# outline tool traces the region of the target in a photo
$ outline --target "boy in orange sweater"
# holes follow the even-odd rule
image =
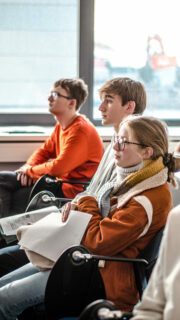
[[[31,187],[35,181],[43,175],[48,174],[62,180],[67,180],[88,181],[94,174],[102,157],[103,151],[103,147],[102,142],[95,128],[89,120],[84,116],[78,113],[88,94],[87,86],[82,79],[61,79],[55,82],[49,96],[49,110],[55,118],[57,122],[54,130],[49,138],[45,141],[44,145],[34,152],[24,165],[15,172],[8,172],[6,171],[0,172],[0,217],[6,216],[24,211],[27,204],[27,200]],[[64,184],[61,190],[59,186],[59,197],[65,197],[70,198],[74,197],[78,192],[82,191],[82,185],[76,185]],[[13,201],[15,192],[21,194],[21,202]]]

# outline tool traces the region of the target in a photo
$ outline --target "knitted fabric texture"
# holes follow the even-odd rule
[[[145,180],[155,175],[165,168],[163,162],[162,157],[160,157],[156,160],[146,160],[143,168],[138,171],[135,172],[130,174],[121,182],[117,181],[113,181],[109,183],[108,183],[101,189],[99,194],[98,195],[98,206],[102,215],[103,219],[106,215],[107,217],[110,211],[110,197],[113,196],[118,196],[127,192],[136,185]]]
[[[163,161],[162,157],[160,157],[156,160],[146,160],[145,163],[144,168],[136,172],[131,174],[124,179],[120,185],[118,181],[117,180],[117,184],[115,183],[112,193],[114,195],[118,195],[126,192],[131,188],[142,181],[143,181],[150,177],[155,175],[159,172],[165,167]]]
[[[98,206],[100,210],[101,214],[103,218],[107,216],[110,210],[110,195],[113,189],[116,182],[117,180],[120,184],[127,176],[129,176],[131,173],[136,172],[144,167],[144,163],[142,161],[141,163],[135,166],[127,168],[122,168],[117,166],[116,169],[117,174],[115,178],[113,180],[106,183],[102,186],[98,193],[97,199],[98,203]]]

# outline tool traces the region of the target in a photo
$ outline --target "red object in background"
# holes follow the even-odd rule
[[[161,37],[159,35],[155,35],[151,37],[149,35],[147,42],[147,57],[148,63],[151,68],[155,70],[171,67],[176,67],[177,65],[176,57],[168,57],[165,53]]]

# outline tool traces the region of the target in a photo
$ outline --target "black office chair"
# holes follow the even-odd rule
[[[141,264],[135,263],[133,264],[134,268],[136,283],[140,298],[141,300],[143,291],[144,290],[148,282],[155,264],[158,257],[159,249],[163,234],[163,232],[165,227],[163,226],[156,234],[150,242],[146,247],[140,254],[138,258],[142,259],[141,258],[145,259],[148,263],[149,264]]]
[[[86,189],[90,182],[91,181],[74,181],[70,180],[68,181],[62,180],[58,180],[55,178],[49,175],[42,175],[44,176],[40,177],[34,185],[29,196],[28,203],[27,207],[25,211],[26,212],[46,207],[53,205],[55,205],[59,208],[65,203],[72,200],[73,199],[61,197],[59,190],[61,190],[61,187],[64,183],[73,185],[74,184],[78,185],[82,185],[84,190]]]
[[[92,260],[87,263],[85,261],[74,258],[74,252],[85,254],[89,253],[85,247],[81,246],[75,246],[66,250],[61,256],[56,263],[51,272],[48,280],[45,295],[45,302],[47,317],[50,320],[54,319],[58,319],[65,316],[72,317],[77,317],[86,305],[95,300],[101,297],[105,298],[104,286],[100,276],[99,274],[99,280],[101,284],[99,291],[92,289],[96,287],[95,283],[95,279],[97,279],[97,267],[98,261]],[[60,307],[60,301],[62,301],[62,305]],[[79,301],[82,301],[80,306]]]
[[[164,227],[162,227],[147,246],[141,253],[138,258],[146,261],[147,263],[136,261],[132,261],[134,269],[136,284],[139,294],[141,300],[143,292],[148,282],[155,264],[158,256],[159,249],[163,234]],[[111,302],[107,300],[101,300],[97,300],[87,305],[80,315],[78,319],[81,320],[92,320],[90,319],[98,320],[102,319],[107,320],[112,319],[127,320],[132,317],[132,312],[128,313],[117,310],[116,306]],[[127,258],[127,261],[131,262],[131,259]]]
[[[59,259],[52,270],[48,280],[45,296],[45,303],[48,319],[57,320],[64,316],[76,316],[81,314],[79,320],[90,319],[97,319],[92,317],[92,314],[97,311],[99,307],[98,303],[87,305],[98,299],[105,298],[95,291],[93,296],[88,296],[86,287],[91,286],[92,281],[91,278],[91,273],[93,269],[93,263],[96,267],[100,260],[132,262],[134,267],[136,283],[140,298],[141,300],[142,293],[148,281],[157,258],[164,227],[162,227],[141,254],[136,258],[126,258],[122,257],[120,258],[95,255],[90,254],[87,249],[82,246],[73,247],[64,252],[64,253]],[[84,297],[82,301],[80,309],[77,309],[76,303],[79,295],[82,296],[84,291]],[[130,318],[130,313],[125,316]],[[100,300],[100,306],[102,306],[102,302]],[[104,304],[107,300],[103,300]],[[66,313],[68,309],[69,314]],[[81,313],[84,308],[83,314]]]
[[[51,192],[56,196],[58,197],[59,195],[59,188],[63,183],[70,184],[83,185],[83,189],[84,191],[89,184],[89,181],[70,180],[66,181],[67,180],[58,180],[54,177],[49,175],[44,175],[38,179],[34,185],[32,189],[29,197],[29,201],[38,193],[43,190],[47,190]]]

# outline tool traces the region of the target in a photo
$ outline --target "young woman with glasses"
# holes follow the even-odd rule
[[[174,158],[168,151],[168,137],[163,123],[157,119],[140,116],[130,116],[121,123],[119,133],[114,142],[114,155],[116,160],[117,172],[116,180],[106,183],[97,194],[91,194],[85,195],[78,200],[77,209],[92,215],[91,219],[81,242],[90,252],[95,254],[112,256],[137,257],[141,251],[145,248],[161,227],[165,225],[168,214],[172,207],[172,199],[167,180],[175,186],[174,171],[178,169]],[[28,307],[43,302],[46,285],[50,270],[41,271],[31,264],[27,265],[1,278],[0,283],[0,319],[16,319],[19,314]],[[92,289],[99,293],[99,298],[106,298],[114,302],[119,309],[126,311],[132,310],[138,299],[138,294],[135,282],[132,263],[111,262],[107,261],[97,268],[97,278],[91,283]],[[61,309],[61,300],[58,305]],[[72,294],[78,295],[78,287],[77,292]],[[71,308],[70,304],[67,309]]]

